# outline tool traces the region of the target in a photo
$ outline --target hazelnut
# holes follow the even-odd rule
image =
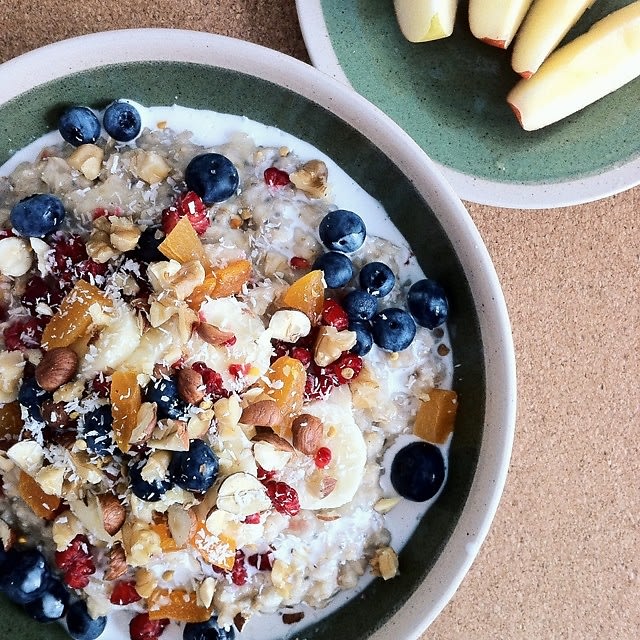
[[[319,418],[310,414],[301,414],[295,418],[292,424],[293,445],[295,449],[307,455],[314,455],[319,447],[323,432],[323,424]]]
[[[186,402],[190,404],[197,405],[202,401],[205,396],[203,378],[201,374],[191,368],[180,369],[177,378],[177,386],[180,397]]]
[[[282,421],[282,414],[276,402],[272,400],[261,400],[246,407],[242,412],[240,419],[240,423],[252,426],[256,426],[273,427],[279,425]]]

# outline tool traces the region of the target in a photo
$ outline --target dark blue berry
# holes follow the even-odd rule
[[[172,484],[171,480],[166,477],[149,481],[143,479],[141,473],[147,461],[146,458],[138,461],[132,461],[129,468],[129,473],[132,491],[139,499],[151,502],[158,502],[166,492],[171,488]]]
[[[404,498],[418,502],[423,502],[433,497],[441,487],[445,478],[445,465],[443,456],[439,448],[433,444],[423,441],[418,441],[405,446],[395,455],[391,466],[390,479],[393,487]]]
[[[110,405],[105,404],[85,414],[82,423],[82,435],[86,443],[89,452],[100,456],[104,456],[112,454],[114,450],[114,443],[112,427],[113,419]]]
[[[141,116],[137,109],[132,105],[124,101],[114,101],[106,109],[103,116],[103,125],[107,133],[114,139],[121,142],[128,142],[134,139],[139,133],[141,129]]]
[[[180,397],[178,391],[177,382],[172,378],[162,378],[149,385],[146,389],[146,398],[148,402],[154,402],[157,404],[158,416],[164,418],[178,419],[184,415],[188,408],[186,403]]]
[[[365,321],[351,320],[349,323],[349,330],[356,333],[356,344],[351,350],[354,354],[361,356],[366,355],[371,349],[373,345],[373,338],[370,323]]]
[[[174,452],[169,468],[169,474],[174,483],[185,490],[200,493],[206,492],[214,483],[217,477],[219,466],[218,458],[209,445],[202,440],[196,439],[191,441],[188,451]]]
[[[349,257],[342,253],[334,251],[330,251],[319,256],[313,265],[313,269],[321,269],[324,273],[324,278],[328,288],[338,288],[347,285],[354,275],[354,270],[353,265]]]
[[[429,329],[433,329],[441,325],[447,320],[448,314],[448,301],[444,290],[441,285],[431,279],[428,278],[415,282],[410,288],[407,295],[407,303],[410,311],[418,324]]]
[[[66,614],[69,598],[69,592],[63,583],[51,577],[44,592],[34,600],[26,604],[24,608],[26,613],[38,622],[44,623],[60,619]]]
[[[188,188],[198,194],[207,205],[224,201],[234,195],[239,185],[239,177],[237,169],[227,157],[216,153],[206,153],[194,157],[189,163],[185,171],[185,181]]]
[[[18,604],[25,604],[34,600],[42,595],[46,590],[50,576],[45,557],[36,549],[29,549],[24,551],[12,550],[8,553],[0,578],[0,589],[9,599]]]
[[[163,242],[164,236],[157,227],[147,227],[141,234],[136,247],[131,253],[142,262],[147,263],[166,260],[166,257],[158,250],[158,246]]]
[[[98,118],[93,111],[87,107],[81,106],[74,106],[67,109],[60,117],[58,123],[58,129],[62,137],[69,143],[75,146],[91,143],[95,143],[101,132],[101,126]]]
[[[395,275],[388,265],[380,262],[372,262],[363,266],[359,275],[359,280],[360,286],[363,290],[376,297],[381,298],[389,294],[395,285]]]
[[[12,208],[10,214],[10,220],[13,227],[21,236],[42,238],[56,230],[61,224],[65,216],[65,210],[62,201],[54,195],[48,194],[35,194],[17,202]]]
[[[362,219],[356,214],[350,211],[338,209],[327,214],[320,223],[319,228],[320,239],[327,248],[331,250],[349,253],[354,252],[362,246],[366,237],[366,227]]]
[[[220,627],[217,623],[217,618],[214,616],[205,622],[195,623],[187,623],[184,628],[183,633],[183,640],[234,640],[235,634],[233,628],[225,629]]]
[[[402,309],[396,308],[391,308],[378,312],[372,319],[372,333],[374,342],[381,348],[388,351],[395,352],[401,351],[405,349],[410,345],[414,338],[416,333],[416,326],[410,314]]]
[[[93,619],[88,613],[86,604],[84,600],[78,600],[69,607],[67,614],[66,621],[69,634],[73,640],[96,640],[103,632],[106,626],[107,618],[103,616]]]
[[[371,319],[377,310],[378,300],[368,292],[360,290],[354,290],[346,295],[342,302],[343,307],[351,319],[365,321]]]
[[[18,393],[18,401],[27,411],[30,418],[39,422],[43,421],[41,407],[43,402],[52,399],[52,393],[45,391],[39,386],[34,377],[24,378]]]

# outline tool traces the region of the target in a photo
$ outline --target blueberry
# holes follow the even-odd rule
[[[45,590],[39,597],[25,605],[25,612],[34,619],[39,622],[44,623],[60,619],[66,614],[69,598],[69,592],[62,582],[52,577],[49,581]]]
[[[208,444],[201,440],[196,439],[191,441],[188,452],[174,452],[169,468],[169,473],[172,480],[181,488],[198,493],[205,493],[214,483],[218,474],[219,462],[217,457]]]
[[[142,262],[147,263],[166,260],[166,257],[158,250],[158,246],[163,242],[164,238],[162,234],[157,227],[147,227],[141,234],[136,247],[131,253]]]
[[[234,640],[235,634],[232,626],[228,630],[220,627],[217,623],[217,618],[214,616],[207,621],[196,623],[187,623],[184,628],[183,635],[183,640]]]
[[[121,142],[128,142],[134,139],[139,133],[141,129],[141,117],[139,111],[132,105],[125,101],[113,101],[106,109],[103,116],[103,125],[107,133],[114,139]]]
[[[405,349],[410,345],[414,338],[416,333],[416,326],[410,314],[402,309],[396,308],[391,308],[378,312],[372,319],[372,333],[374,342],[381,348],[388,351],[395,352],[401,351]]]
[[[48,194],[35,194],[19,201],[11,208],[10,217],[12,226],[21,236],[42,238],[56,230],[61,224],[65,216],[65,210],[62,201],[54,195]]]
[[[42,403],[52,399],[52,393],[45,391],[39,386],[34,377],[24,378],[18,393],[18,401],[27,411],[30,418],[39,422],[43,421],[41,410]]]
[[[390,473],[390,480],[395,490],[404,498],[417,502],[423,502],[433,497],[438,491],[444,482],[445,476],[445,465],[443,456],[440,450],[436,445],[423,441],[410,443],[398,451],[393,460]]]
[[[146,396],[147,402],[156,402],[159,417],[175,419],[182,417],[187,410],[187,404],[179,397],[177,383],[173,378],[162,378],[149,385],[146,389]]]
[[[29,549],[24,551],[12,550],[8,553],[0,578],[0,589],[9,599],[18,604],[25,604],[34,600],[39,597],[45,592],[50,576],[45,557],[36,549]]]
[[[320,223],[319,228],[320,239],[328,249],[338,251],[349,253],[354,252],[362,246],[366,237],[366,227],[362,219],[356,214],[350,211],[338,209],[327,214]]]
[[[373,338],[370,323],[364,321],[354,320],[349,321],[349,330],[356,333],[356,344],[351,350],[354,354],[361,356],[366,355],[371,349],[373,345]]]
[[[101,127],[99,119],[89,107],[79,106],[73,106],[64,111],[60,117],[58,123],[58,129],[62,137],[69,143],[75,146],[91,143],[95,143],[101,132]]]
[[[365,321],[371,319],[377,310],[378,300],[368,292],[360,290],[354,290],[346,295],[342,302],[343,307],[351,319]]]
[[[347,285],[352,278],[354,273],[353,265],[349,257],[342,253],[331,251],[320,255],[314,263],[313,269],[319,269],[323,271],[327,287],[332,288],[337,288]]]
[[[415,282],[410,288],[407,295],[407,303],[410,311],[418,324],[429,329],[433,329],[441,325],[447,320],[448,314],[448,301],[444,290],[441,285],[431,279],[428,278]]]
[[[380,262],[372,262],[363,266],[359,275],[359,280],[360,286],[363,290],[376,297],[381,298],[389,294],[395,285],[395,275],[388,265]]]
[[[185,181],[188,188],[198,194],[207,205],[221,202],[228,199],[236,192],[239,182],[238,171],[232,162],[225,156],[215,153],[206,153],[194,157],[189,163],[185,171]]]
[[[166,477],[149,481],[143,479],[141,473],[147,461],[146,459],[131,462],[129,469],[129,474],[132,492],[140,499],[150,502],[158,502],[162,497],[172,486],[172,482]]]
[[[113,419],[110,405],[105,404],[85,414],[83,418],[82,429],[82,435],[86,443],[89,452],[100,456],[104,456],[112,454],[114,449],[114,444],[112,428]]]
[[[103,616],[93,619],[88,613],[86,604],[84,600],[78,600],[69,607],[67,614],[66,621],[69,634],[73,640],[96,640],[103,632],[106,626],[107,618]]]

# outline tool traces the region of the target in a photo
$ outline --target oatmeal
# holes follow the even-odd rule
[[[130,638],[183,637],[190,640],[209,625],[230,636],[265,637],[255,619],[305,624],[374,578],[392,579],[402,567],[397,555],[418,518],[438,494],[446,478],[446,453],[456,409],[446,328],[447,302],[441,287],[421,273],[406,243],[369,198],[322,154],[294,138],[243,119],[176,108],[150,109],[118,100],[104,112],[103,127],[92,110],[76,107],[63,114],[59,132],[40,141],[37,156],[11,162],[0,182],[0,403],[1,473],[0,532],[5,550],[0,588],[37,619],[65,618],[71,635],[86,640],[129,626]],[[45,592],[58,606],[43,614]],[[22,585],[28,569],[31,587]]]

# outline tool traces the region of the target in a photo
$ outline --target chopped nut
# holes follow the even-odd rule
[[[227,477],[219,487],[216,504],[219,509],[243,517],[264,511],[271,507],[271,502],[262,483],[254,476],[239,471]]]
[[[143,598],[149,598],[157,587],[157,581],[153,573],[144,567],[139,567],[135,573],[135,588],[138,594]]]
[[[42,467],[44,459],[44,451],[41,445],[32,440],[23,440],[11,446],[7,451],[7,455],[19,468],[32,477],[34,477]]]
[[[292,424],[293,447],[305,455],[314,455],[318,449],[323,435],[323,424],[321,420],[315,416],[304,413],[296,417]]]
[[[392,497],[390,498],[382,498],[377,501],[374,505],[374,510],[381,514],[385,514],[389,512],[399,503],[400,499],[399,497]]]
[[[242,632],[242,630],[247,620],[245,618],[241,613],[237,613],[239,614],[236,614],[233,620],[234,624],[238,631],[238,632]]]
[[[157,422],[157,403],[143,402],[138,410],[136,427],[132,431],[129,441],[130,444],[135,444],[148,440],[156,426]]]
[[[31,267],[33,260],[33,256],[30,245],[27,240],[16,237],[7,237],[0,240],[0,273],[5,276],[14,277],[18,277],[27,273]]]
[[[398,558],[396,552],[390,547],[383,547],[378,549],[370,562],[374,574],[379,576],[386,580],[390,579],[396,576],[398,572]]]
[[[202,410],[190,417],[187,423],[187,432],[190,439],[200,438],[208,432],[214,420],[214,411],[210,408],[206,409],[202,408],[204,403],[200,403],[200,407]]]
[[[187,543],[193,534],[197,524],[197,518],[195,512],[191,509],[186,509],[181,505],[171,505],[167,511],[167,522],[172,537],[178,548],[183,548]]]
[[[104,158],[104,153],[103,149],[94,144],[84,144],[77,147],[71,155],[67,159],[67,163],[73,168],[77,170],[81,173],[89,180],[94,180],[99,176]]]
[[[127,572],[128,567],[124,550],[119,542],[108,551],[108,566],[105,575],[105,580],[111,581],[120,577]]]
[[[271,318],[269,324],[269,330],[271,331],[272,339],[280,340],[285,342],[292,343],[309,334],[311,330],[311,323],[308,316],[301,311],[292,309],[282,309],[275,312]]]
[[[108,216],[103,216],[94,220],[91,233],[86,245],[87,254],[96,262],[104,264],[121,253],[111,245],[110,238],[111,225]]]
[[[78,355],[71,348],[65,347],[59,347],[46,352],[35,370],[35,378],[40,387],[46,391],[54,391],[71,380],[75,375],[77,371],[79,363]]]
[[[196,331],[201,338],[206,342],[214,346],[223,346],[230,343],[234,340],[235,336],[232,332],[224,331],[213,325],[205,322],[200,322],[196,327]]]
[[[4,351],[0,352],[0,370],[3,374],[0,378],[0,403],[7,403],[14,402],[18,396],[18,392],[24,369],[25,363],[22,353],[17,351]]]
[[[256,463],[266,471],[274,471],[283,469],[290,460],[293,449],[289,444],[289,449],[285,450],[281,448],[279,449],[267,441],[259,441],[254,443],[253,453]]]
[[[177,377],[177,385],[178,393],[182,400],[189,404],[198,405],[205,396],[203,378],[201,374],[189,367],[179,370]]]
[[[160,480],[164,478],[166,474],[173,455],[168,451],[155,451],[150,454],[145,465],[141,471],[141,478],[147,482],[152,482]]]
[[[62,550],[67,548],[75,536],[84,532],[83,526],[79,519],[69,510],[67,510],[57,516],[52,525],[52,536],[57,550]]]
[[[101,509],[102,521],[104,529],[109,535],[113,536],[120,530],[124,523],[126,516],[126,510],[115,495],[111,494],[103,494],[98,496],[98,501]]]
[[[278,435],[269,427],[260,427],[256,429],[256,434],[252,437],[252,441],[257,443],[260,442],[266,443],[272,446],[276,450],[288,452],[294,452],[294,447],[287,440]]]
[[[325,162],[318,160],[312,160],[307,162],[297,171],[291,173],[289,177],[291,182],[299,189],[312,198],[323,198],[327,193],[327,184],[328,172]]]
[[[0,519],[0,541],[5,552],[10,550],[16,541],[17,539],[17,535],[16,531],[9,526],[4,520]]]
[[[211,605],[214,595],[216,582],[214,578],[210,577],[206,577],[198,587],[197,592],[198,603],[203,607],[208,609]]]
[[[244,408],[239,421],[243,424],[254,426],[275,427],[282,423],[283,418],[280,410],[276,402],[272,400],[260,400]]]
[[[322,480],[320,484],[320,497],[323,498],[327,497],[329,494],[333,492],[337,484],[336,478],[325,476]]]
[[[132,162],[132,173],[149,184],[155,184],[161,182],[167,178],[171,171],[171,167],[163,157],[154,151],[137,150],[134,155]]]
[[[305,616],[304,612],[295,612],[291,613],[282,613],[282,620],[284,624],[294,624],[301,621]]]
[[[122,541],[128,564],[134,567],[143,567],[147,565],[152,557],[162,553],[160,536],[156,531],[149,529],[148,524],[144,522],[135,520],[133,521],[127,520],[122,528]]]
[[[319,366],[324,368],[339,358],[343,351],[347,351],[353,347],[356,343],[356,333],[348,330],[338,331],[334,326],[322,326],[319,330],[314,349],[314,361]]]
[[[109,238],[111,246],[122,253],[133,250],[136,247],[142,231],[130,217],[124,216],[109,216],[110,228],[110,233]]]
[[[189,436],[187,430],[187,423],[181,420],[167,419],[158,422],[150,440],[148,441],[148,445],[153,448],[160,450],[171,451],[187,451],[189,448]]]
[[[49,495],[61,497],[63,492],[64,472],[64,468],[52,465],[48,465],[41,468],[34,478],[43,491]]]

